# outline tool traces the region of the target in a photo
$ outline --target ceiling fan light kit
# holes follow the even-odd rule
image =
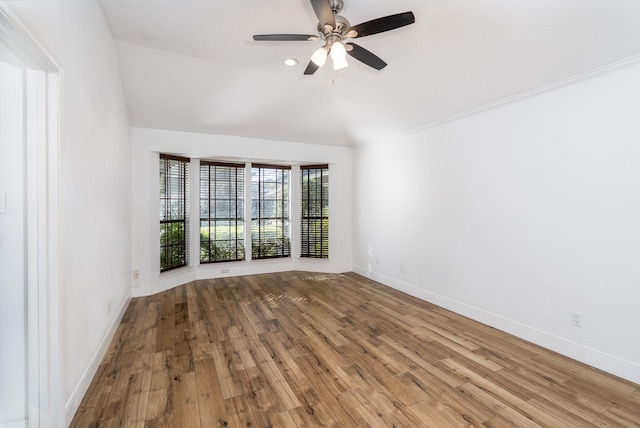
[[[344,59],[345,59],[347,54],[345,46],[339,41],[332,43],[331,50],[331,57],[333,61]]]
[[[323,46],[315,51],[312,55],[311,57],[311,61],[317,65],[319,67],[323,67],[326,61],[328,54],[328,52],[325,46]]]
[[[304,74],[309,75],[313,74],[326,63],[327,56],[331,56],[334,71],[348,67],[347,55],[352,57],[377,70],[386,67],[387,63],[366,49],[354,43],[344,41],[351,39],[363,37],[388,31],[415,23],[415,15],[411,12],[400,13],[383,17],[352,26],[347,19],[340,15],[344,5],[343,0],[309,0],[318,19],[317,35],[281,34],[254,35],[253,39],[257,41],[315,41],[320,40],[324,41],[324,45],[313,53]]]
[[[333,67],[334,71],[337,71],[348,67],[348,63],[345,56],[345,58],[338,59],[334,59],[333,62]]]

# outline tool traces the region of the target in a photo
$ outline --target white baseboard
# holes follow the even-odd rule
[[[104,357],[122,319],[131,300],[131,290],[118,310],[93,357],[89,365],[83,374],[78,384],[71,395],[65,407],[65,420],[66,426],[70,425],[99,367]]]
[[[400,280],[380,274],[358,266],[354,266],[354,272],[415,297],[513,335],[581,362],[633,382],[640,384],[640,365],[616,357],[555,335],[506,318],[450,298],[437,294]]]
[[[324,273],[343,273],[352,271],[352,265],[341,265],[322,259],[276,259],[252,261],[204,264],[191,267],[178,269],[160,275],[157,281],[145,286],[133,289],[133,297],[143,297],[159,293],[188,283],[195,280],[202,280],[229,277],[296,271],[304,271]]]

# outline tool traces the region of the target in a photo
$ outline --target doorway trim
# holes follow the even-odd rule
[[[25,138],[27,250],[27,308],[28,378],[27,383],[28,427],[65,426],[62,381],[60,318],[59,267],[60,224],[59,220],[60,198],[59,180],[60,172],[59,152],[60,144],[60,67],[20,21],[9,5],[0,3],[0,37],[7,45],[10,51],[24,63],[24,113]]]

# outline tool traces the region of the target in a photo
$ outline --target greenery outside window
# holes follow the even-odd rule
[[[286,166],[264,165],[257,165],[253,164],[251,174],[251,183],[252,199],[251,203],[252,223],[252,259],[261,259],[283,257],[290,257],[290,228],[289,201],[290,167]]]
[[[312,166],[301,166],[301,257],[318,258],[328,258],[329,248],[329,170],[328,165],[316,165]]]
[[[206,263],[236,261],[245,260],[244,235],[244,165],[226,163],[201,161],[200,172],[200,263]]]
[[[160,226],[160,271],[162,272],[188,265],[188,206],[187,187],[189,159],[170,155],[160,154],[159,182],[160,192],[160,210],[159,214]]]

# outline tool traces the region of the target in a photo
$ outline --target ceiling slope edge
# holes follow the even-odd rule
[[[358,143],[354,143],[351,147],[354,149],[378,144],[391,139],[413,134],[428,129],[432,128],[486,111],[494,109],[524,99],[529,98],[583,81],[587,80],[638,64],[640,64],[640,53],[635,55],[607,64],[549,83],[545,85],[502,98],[492,102],[451,115],[442,119],[388,136]]]

